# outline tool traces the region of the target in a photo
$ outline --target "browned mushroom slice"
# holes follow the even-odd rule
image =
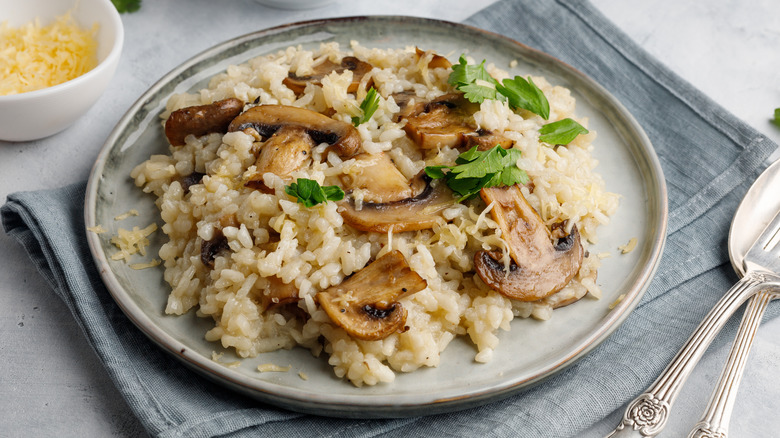
[[[202,264],[209,269],[214,269],[214,260],[219,253],[230,249],[228,243],[227,238],[223,235],[221,231],[217,231],[212,239],[207,241],[205,239],[201,243],[201,252],[200,259]]]
[[[250,108],[231,121],[228,131],[243,131],[248,128],[253,128],[262,138],[269,138],[280,129],[287,127],[299,127],[312,139],[314,144],[327,143],[339,156],[347,158],[357,153],[361,146],[361,139],[357,130],[349,123],[339,121],[308,109],[282,105],[261,105]]]
[[[313,141],[309,135],[303,128],[294,126],[286,126],[276,131],[262,146],[256,162],[256,172],[247,178],[245,182],[247,186],[254,187],[256,183],[261,182],[264,173],[273,173],[284,179],[301,166],[310,156]]]
[[[343,175],[341,179],[347,189],[360,189],[365,191],[363,198],[364,202],[384,203],[396,201],[412,197],[412,191],[409,180],[399,171],[388,155],[384,153],[374,154],[362,153],[354,157],[357,165],[351,173]]]
[[[392,94],[393,99],[400,109],[398,113],[394,116],[393,121],[397,122],[404,118],[406,118],[416,112],[422,111],[423,106],[420,106],[418,110],[416,105],[410,105],[417,97],[415,92],[410,90],[404,91]]]
[[[298,290],[293,283],[285,283],[275,275],[267,278],[270,283],[270,287],[267,292],[263,294],[261,301],[261,306],[264,310],[269,310],[290,304],[295,303],[299,301]]]
[[[426,176],[422,176],[425,186],[419,194],[413,197],[389,203],[362,203],[362,208],[358,210],[351,200],[342,201],[339,211],[343,218],[345,223],[359,230],[386,233],[392,229],[395,232],[413,231],[431,228],[442,219],[442,211],[456,202],[451,191],[440,181],[432,181]]]
[[[500,134],[494,133],[488,130],[478,129],[478,130],[465,136],[465,147],[469,149],[476,145],[480,151],[485,151],[499,145],[506,150],[514,146],[514,141]]]
[[[282,83],[298,95],[302,94],[307,84],[312,83],[320,86],[322,78],[333,72],[340,74],[347,70],[353,71],[353,79],[347,91],[351,93],[356,92],[362,79],[367,73],[373,69],[372,65],[360,60],[355,57],[349,56],[343,58],[339,65],[327,60],[315,67],[313,73],[310,75],[299,77],[291,72],[283,81]],[[371,86],[370,82],[367,86]]]
[[[432,149],[447,146],[455,148],[462,146],[465,142],[465,135],[475,132],[476,128],[472,116],[477,107],[464,98],[462,94],[447,94],[427,103],[417,106],[417,111],[408,116],[404,129],[409,137],[422,149]]]
[[[423,51],[417,47],[415,47],[415,54],[417,61],[426,55],[426,54],[431,53],[433,54],[431,61],[428,64],[428,68],[447,68],[447,69],[452,67],[452,63],[445,57],[429,51]]]
[[[582,262],[583,252],[578,231],[575,225],[569,234],[554,244],[550,232],[536,212],[528,203],[517,186],[483,188],[480,194],[486,204],[496,202],[490,213],[502,231],[502,235],[507,242],[511,259],[507,271],[503,262],[501,251],[480,251],[475,254],[475,267],[478,274],[487,285],[508,297],[522,301],[535,301],[546,297],[560,290],[576,275]]]
[[[172,112],[165,123],[165,134],[171,145],[180,146],[185,144],[185,138],[191,134],[196,137],[215,132],[226,132],[229,125],[234,118],[240,114],[243,109],[244,104],[241,100],[234,98],[229,98],[206,105],[186,107]]]
[[[315,298],[334,323],[345,330],[350,336],[364,340],[377,340],[382,339],[397,331],[405,331],[406,311],[398,300],[427,288],[427,282],[410,268],[400,251],[394,250],[374,261],[341,283],[317,294]]]

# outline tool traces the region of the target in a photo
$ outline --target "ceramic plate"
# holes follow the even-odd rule
[[[417,18],[384,16],[332,19],[288,25],[243,36],[211,48],[175,69],[148,90],[120,121],[100,153],[90,178],[86,202],[86,226],[102,225],[110,231],[103,234],[88,233],[90,246],[110,293],[129,318],[158,345],[198,371],[235,390],[279,406],[303,412],[350,417],[393,417],[419,414],[421,407],[429,414],[466,408],[502,398],[540,381],[572,364],[610,335],[636,306],[656,269],[664,244],[667,214],[666,193],[661,168],[645,133],[624,107],[594,81],[556,59],[501,36],[458,24]],[[609,191],[621,194],[620,206],[611,223],[600,228],[600,241],[591,251],[612,253],[598,273],[604,294],[601,300],[586,299],[555,311],[551,321],[514,320],[510,332],[500,332],[500,345],[489,364],[474,363],[475,348],[466,340],[456,339],[443,353],[440,367],[398,374],[394,383],[358,388],[335,376],[325,357],[314,358],[307,349],[282,350],[243,360],[239,367],[231,368],[212,360],[212,352],[224,352],[219,344],[205,341],[203,335],[213,323],[194,316],[194,312],[178,317],[163,314],[169,287],[163,280],[163,267],[137,271],[109,258],[116,251],[108,240],[118,227],[144,226],[160,218],[152,197],[139,191],[129,177],[130,170],[154,153],[167,153],[167,145],[158,118],[170,95],[205,88],[208,79],[231,65],[293,45],[314,49],[322,42],[337,41],[346,49],[352,39],[367,47],[394,48],[418,45],[456,59],[463,52],[509,69],[511,75],[544,75],[551,83],[571,89],[577,101],[577,115],[589,117],[589,126],[598,133],[594,154]],[[256,366],[267,362],[292,367],[289,372],[257,373]],[[621,256],[616,249],[635,236],[639,242],[635,251]],[[116,223],[113,217],[134,208],[141,215]],[[157,232],[150,251],[157,251],[164,236]],[[225,350],[221,362],[235,361],[233,353]],[[608,307],[623,296],[614,309]],[[309,376],[304,381],[298,372]]]

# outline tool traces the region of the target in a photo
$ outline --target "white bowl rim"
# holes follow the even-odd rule
[[[94,76],[100,75],[100,71],[104,70],[114,63],[121,55],[124,39],[124,30],[122,21],[118,12],[110,0],[103,0],[103,2],[109,10],[108,15],[111,23],[114,29],[114,43],[108,55],[92,69],[85,73],[77,77],[53,86],[26,92],[8,95],[0,95],[0,103],[12,102],[41,97],[51,94],[57,93],[66,88],[76,86],[81,82],[88,81]]]

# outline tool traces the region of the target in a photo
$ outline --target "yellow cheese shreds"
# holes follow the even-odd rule
[[[153,259],[152,261],[144,263],[139,263],[129,264],[130,269],[139,270],[151,268],[157,266],[161,264],[161,260],[159,259]]]
[[[36,90],[60,84],[86,73],[97,65],[97,39],[98,23],[94,24],[91,29],[81,29],[68,12],[56,18],[54,22],[46,26],[41,26],[39,18],[19,28],[10,27],[7,22],[0,23],[0,95],[12,95]]]
[[[637,244],[637,238],[633,236],[626,245],[620,246],[617,248],[623,253],[621,254],[625,254],[629,253],[634,250]]]
[[[115,221],[120,221],[128,218],[132,216],[138,216],[139,212],[135,209],[131,209],[131,210],[119,215],[114,218]]]
[[[291,364],[286,367],[280,366],[270,363],[262,364],[257,366],[257,372],[288,372],[291,368]]]
[[[112,260],[118,260],[123,259],[127,262],[132,254],[146,255],[146,247],[150,243],[147,237],[157,229],[157,225],[153,223],[143,229],[136,226],[131,230],[127,230],[119,228],[116,235],[112,237],[110,241],[120,250],[111,257]]]

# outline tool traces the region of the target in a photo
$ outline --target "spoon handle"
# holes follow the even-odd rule
[[[621,422],[614,431],[609,434],[606,438],[630,437],[643,438],[656,436],[665,426],[673,403],[683,384],[716,335],[742,303],[755,293],[757,289],[766,279],[766,273],[749,272],[741,279],[717,302],[664,371],[649,388],[630,403],[625,411]]]
[[[687,438],[700,438],[711,437],[726,438],[728,432],[729,422],[735,401],[738,389],[752,344],[753,340],[761,322],[765,310],[768,304],[775,296],[771,291],[763,290],[751,298],[743,316],[737,335],[715,390],[712,395],[706,411]]]

